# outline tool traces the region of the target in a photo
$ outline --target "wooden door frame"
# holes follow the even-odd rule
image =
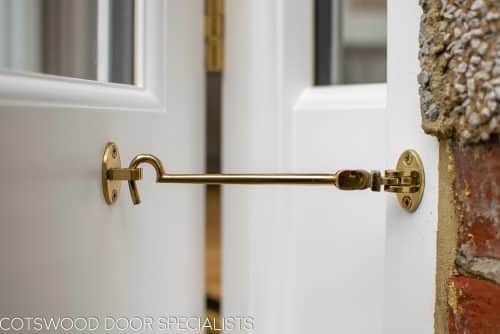
[[[224,78],[223,121],[223,172],[252,172],[295,171],[295,119],[298,114],[324,108],[334,112],[347,106],[354,109],[370,107],[385,108],[385,84],[319,88],[313,86],[313,0],[298,0],[276,1],[262,0],[246,1],[226,1],[226,46]],[[295,235],[294,220],[294,194],[289,188],[253,188],[232,186],[223,188],[222,207],[223,233],[223,293],[222,312],[224,316],[244,315],[254,317],[256,326],[260,333],[295,333],[294,320],[299,317],[294,308]]]
[[[290,112],[301,94],[312,85],[313,75],[312,1],[295,0],[279,1],[260,0],[250,1],[226,1],[226,47],[223,89],[223,172],[260,172],[286,171],[292,168],[292,155],[293,121]],[[292,297],[293,281],[287,278],[293,257],[289,253],[292,249],[293,233],[290,228],[284,228],[287,220],[292,218],[293,212],[289,210],[292,200],[286,190],[279,187],[261,189],[257,192],[247,187],[224,187],[222,195],[223,249],[223,291],[222,316],[242,315],[254,317],[257,331],[268,333],[293,333],[293,323],[287,320],[293,311],[286,307],[293,305],[286,299]],[[281,240],[272,240],[277,235],[282,235]]]
[[[420,107],[417,76],[420,71],[418,60],[419,46],[419,36],[421,9],[416,1],[408,1],[388,0],[388,97],[387,101],[388,147],[387,163],[390,166],[404,149],[412,148],[419,152],[424,163],[426,184],[423,200],[415,214],[404,213],[397,207],[388,202],[387,208],[386,239],[384,310],[384,324],[383,333],[433,333],[435,289],[437,227],[438,217],[438,143],[435,138],[426,135],[420,127]]]

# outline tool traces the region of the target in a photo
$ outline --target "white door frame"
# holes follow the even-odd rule
[[[386,85],[374,85],[372,91],[365,86],[313,88],[313,0],[296,0],[278,1],[261,0],[247,1],[230,0],[226,4],[226,46],[224,84],[223,127],[223,172],[260,172],[295,171],[296,119],[301,113],[324,108],[333,112],[344,107],[385,109],[386,101],[383,95]],[[403,213],[392,196],[384,194],[377,195],[387,197],[388,243],[385,270],[391,273],[385,280],[386,289],[385,296],[390,302],[384,307],[386,331],[382,331],[382,318],[373,332],[397,333],[396,328],[412,329],[414,324],[421,324],[427,333],[433,322],[435,247],[435,228],[437,220],[437,143],[419,131],[419,109],[416,85],[419,19],[420,11],[416,2],[388,0],[389,32],[389,74],[388,81],[390,114],[382,112],[383,120],[379,133],[386,145],[382,159],[386,164],[377,168],[393,168],[398,156],[404,149],[413,148],[422,153],[427,175],[426,195],[420,209],[413,215]],[[294,312],[295,276],[295,260],[294,191],[280,187],[260,189],[233,186],[223,188],[223,312],[224,316],[249,315],[254,317],[258,333],[294,333],[294,319],[302,316]],[[410,267],[423,247],[425,256],[419,259],[419,272]],[[406,322],[393,318],[404,314]],[[325,319],[308,319],[304,321],[325,321]],[[397,270],[398,266],[405,269],[404,274]],[[406,224],[395,223],[404,219]],[[401,276],[406,279],[397,284]],[[330,166],[335,169],[347,166]],[[414,304],[405,298],[415,300]]]
[[[301,144],[296,142],[298,125],[294,122],[303,115],[321,110],[336,111],[375,109],[382,113],[385,109],[385,84],[375,85],[358,85],[325,88],[313,87],[313,1],[294,0],[280,1],[257,0],[253,1],[227,1],[226,63],[224,80],[223,145],[223,168],[225,172],[237,171],[258,172],[297,172],[301,164],[296,161],[297,149]],[[294,191],[289,188],[262,188],[224,187],[223,196],[223,314],[229,316],[237,314],[254,316],[258,333],[293,333],[297,330],[294,325],[299,314],[295,314],[295,271],[301,269],[295,267],[295,251],[296,247]],[[346,168],[354,166],[330,166],[330,168]],[[384,132],[383,128],[379,128],[382,137]],[[319,150],[324,148],[310,147]]]
[[[299,0],[275,1],[263,0],[226,0],[225,64],[223,84],[223,172],[285,172],[291,169],[292,155],[293,129],[291,113],[300,95],[311,86],[313,77],[312,38],[312,1]],[[291,200],[285,189],[278,187],[261,188],[256,192],[253,187],[223,187],[222,217],[223,225],[223,316],[254,316],[257,333],[293,333],[293,323],[287,320],[293,310],[286,309],[286,305],[293,305],[285,299],[292,297],[293,281],[286,278],[290,270],[288,260],[293,260],[289,253],[293,247],[293,231],[285,225],[292,219]],[[282,236],[278,241],[274,238],[278,235]]]
[[[388,201],[387,207],[385,274],[384,305],[384,324],[383,333],[408,333],[417,334],[434,332],[434,315],[436,252],[438,212],[438,143],[435,138],[425,134],[420,127],[420,105],[418,91],[417,76],[420,70],[418,61],[419,43],[419,33],[421,10],[417,1],[388,0],[388,127],[388,163],[395,161],[402,150],[412,148],[419,152],[423,161],[425,170],[425,191],[422,202],[414,214],[405,213]]]

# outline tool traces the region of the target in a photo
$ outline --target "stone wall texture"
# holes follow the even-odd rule
[[[423,11],[421,22],[419,59],[422,69],[418,77],[423,130],[440,138],[440,192],[437,272],[436,285],[435,334],[500,334],[500,113],[500,0],[419,0]]]
[[[419,76],[422,122],[424,131],[442,138],[452,138],[463,143],[486,142],[500,133],[500,47],[500,0],[419,0],[423,11],[421,22],[419,58],[422,70]]]

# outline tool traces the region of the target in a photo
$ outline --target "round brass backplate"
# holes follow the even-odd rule
[[[106,202],[110,205],[116,202],[119,196],[121,185],[121,181],[117,180],[108,180],[107,173],[109,169],[116,168],[121,168],[121,162],[118,147],[113,143],[111,142],[106,145],[103,156],[102,165],[102,185],[104,198]]]
[[[424,169],[422,161],[420,157],[416,151],[412,150],[405,150],[400,156],[397,163],[396,170],[399,171],[418,171],[420,174],[420,186],[418,191],[413,193],[398,193],[397,195],[398,201],[401,207],[405,210],[409,212],[414,212],[418,207],[421,202],[423,195],[425,187],[425,180]]]

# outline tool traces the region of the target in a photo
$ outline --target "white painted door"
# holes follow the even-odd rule
[[[418,38],[420,10],[416,1],[388,0],[388,84],[313,87],[313,0],[267,1],[227,1],[227,46],[224,90],[223,171],[290,172],[330,172],[344,168],[393,169],[400,153],[412,147],[422,155],[427,172],[427,187],[423,202],[417,212],[410,214],[403,212],[392,194],[364,192],[341,192],[333,188],[295,187],[253,187],[225,186],[223,193],[223,315],[241,314],[254,316],[256,333],[432,333],[434,259],[437,198],[437,142],[421,132],[416,75],[418,71]]]
[[[204,310],[203,229],[203,195],[201,186],[162,186],[155,183],[153,170],[146,167],[140,185],[143,201],[139,206],[133,206],[125,183],[117,203],[111,207],[105,203],[101,189],[101,163],[104,146],[109,140],[117,143],[121,153],[122,165],[127,165],[135,154],[148,152],[159,156],[170,171],[203,171],[203,5],[201,1],[165,0],[136,1],[135,28],[135,67],[136,85],[116,84],[46,75],[26,74],[4,71],[0,72],[0,149],[2,160],[0,171],[0,313],[3,318],[22,317],[24,322],[4,320],[1,326],[23,326],[21,332],[27,332],[28,317],[50,319],[96,317],[100,322],[95,332],[126,332],[105,322],[106,317],[151,318],[154,333],[165,316],[201,316]],[[121,319],[120,327],[127,326]],[[85,325],[82,319],[77,326]]]

